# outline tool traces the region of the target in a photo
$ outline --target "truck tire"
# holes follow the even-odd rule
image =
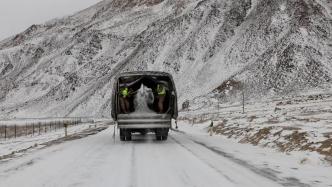
[[[126,137],[126,141],[131,141],[132,140],[132,136],[130,130],[128,133],[127,131]]]
[[[125,139],[125,134],[124,129],[120,129],[120,139],[121,141],[125,141],[126,137]]]
[[[168,134],[162,136],[162,140],[167,140],[168,138]]]
[[[123,141],[128,141],[132,140],[132,138],[130,130],[124,129],[120,129],[120,140]]]
[[[155,130],[156,136],[156,140],[160,141],[161,140],[167,140],[168,136],[169,129],[165,128],[167,129],[159,129]]]
[[[168,139],[168,135],[156,135],[156,140],[160,141],[164,141]]]

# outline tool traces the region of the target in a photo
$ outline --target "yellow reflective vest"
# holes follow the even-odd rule
[[[126,86],[126,88],[121,88],[120,91],[121,96],[125,98],[129,96],[129,90]]]
[[[157,87],[157,94],[161,96],[165,96],[166,94],[166,90],[165,86],[164,86],[160,84],[158,84]]]

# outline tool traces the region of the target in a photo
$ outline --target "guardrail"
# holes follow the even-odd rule
[[[4,140],[11,139],[19,137],[28,136],[34,136],[49,133],[47,132],[57,131],[72,126],[74,126],[85,123],[94,122],[94,120],[75,118],[76,119],[58,120],[48,120],[50,121],[45,120],[37,121],[39,120],[33,121],[19,121],[15,122],[11,121],[6,122],[1,122],[0,127],[0,140]]]

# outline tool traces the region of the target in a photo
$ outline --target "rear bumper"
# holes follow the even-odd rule
[[[129,116],[121,116],[121,118],[118,118],[117,124],[118,122],[118,127],[124,129],[146,129],[165,128],[170,128],[171,126],[171,117],[166,115],[162,115],[146,116],[133,116],[127,115]]]
[[[141,124],[120,124],[119,123],[118,128],[123,129],[152,129],[165,128],[169,128],[172,126],[169,124]]]

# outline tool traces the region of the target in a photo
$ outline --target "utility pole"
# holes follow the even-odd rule
[[[218,113],[219,115],[220,112],[220,99],[218,95],[217,101]]]
[[[245,111],[245,83],[243,83],[242,90],[242,112],[244,115]]]
[[[243,105],[242,110],[243,108],[243,115],[245,112],[245,108],[244,110],[245,105],[244,101],[245,103],[244,95],[245,97],[244,90],[242,93],[242,101]]]
[[[217,119],[219,119],[220,111],[220,95],[218,95],[217,100],[218,113],[217,114]]]

